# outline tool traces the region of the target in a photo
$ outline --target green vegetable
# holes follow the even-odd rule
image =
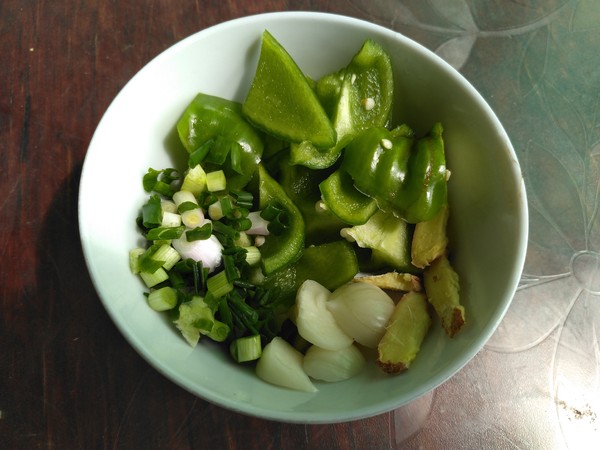
[[[446,204],[446,167],[441,125],[437,122],[432,129],[429,135],[418,140],[414,149],[412,133],[407,126],[401,126],[391,131],[382,127],[368,129],[353,140],[346,149],[342,166],[352,177],[355,185],[360,191],[376,200],[380,209],[389,211],[411,223],[416,223],[430,219]]]
[[[208,191],[213,192],[221,191],[225,190],[226,186],[226,177],[222,169],[216,171],[210,172],[206,174],[206,184]]]
[[[150,229],[146,235],[146,239],[150,241],[163,240],[170,240],[179,238],[185,230],[185,226],[180,226],[178,227],[158,227]]]
[[[289,165],[289,157],[280,161],[278,180],[288,196],[300,210],[305,224],[305,245],[321,244],[339,239],[339,232],[346,224],[328,210],[318,206],[321,202],[321,193],[318,186],[331,172],[327,170],[315,170],[299,165]]]
[[[167,196],[172,196],[173,192],[174,192],[172,182],[179,180],[179,173],[174,169],[168,168],[160,171],[150,168],[143,178],[143,187],[146,192],[155,192]]]
[[[204,170],[200,164],[196,163],[191,166],[186,172],[181,186],[181,190],[187,191],[192,193],[193,195],[198,196],[206,189],[206,174]]]
[[[319,148],[326,148],[334,145],[336,141],[336,134],[327,116],[307,79],[290,55],[270,33],[265,30],[262,36],[261,50],[257,68],[252,84],[243,105],[243,113],[254,125],[274,136],[288,142],[296,142],[309,141]]]
[[[390,116],[393,98],[393,74],[389,54],[377,43],[368,39],[346,67],[319,80],[316,86],[316,92],[331,120],[337,135],[337,141],[335,145],[325,150],[320,149],[310,141],[291,146],[291,159],[293,164],[299,164],[314,168],[325,168],[331,166],[339,157],[344,147],[352,140],[355,135],[371,127],[386,126]]]
[[[195,163],[202,163],[204,170],[217,170],[222,169],[225,173],[230,188],[241,188],[250,180],[261,158],[263,150],[263,144],[260,134],[242,117],[241,104],[221,98],[200,93],[192,101],[177,124],[177,129],[181,141],[183,145],[193,158]],[[202,178],[200,173],[200,184]]]
[[[236,339],[230,343],[230,353],[236,362],[240,363],[257,360],[262,354],[262,348],[260,335],[252,335]]]
[[[140,272],[140,276],[146,285],[146,286],[150,288],[155,286],[169,279],[169,276],[165,270],[161,267],[152,273],[148,272]]]
[[[370,197],[363,194],[355,188],[351,177],[347,172],[342,169],[338,169],[325,180],[318,185],[324,202],[327,208],[341,220],[347,224],[358,225],[365,223],[378,209],[376,201]]]
[[[444,142],[442,137],[443,129],[441,123],[436,123],[428,135],[418,140],[416,151],[410,162],[407,190],[411,192],[418,192],[417,199],[408,206],[404,212],[404,218],[412,224],[429,220],[436,216],[443,206],[447,205],[447,174],[445,157]]]
[[[149,228],[159,226],[162,222],[162,215],[161,200],[158,195],[151,195],[146,204],[143,205],[142,210],[142,223],[144,227]]]
[[[262,256],[261,262],[264,273],[268,275],[284,267],[298,259],[301,255],[304,245],[304,223],[301,213],[282,188],[267,172],[263,166],[259,165],[257,176],[259,199],[259,209],[265,209],[269,204],[277,203],[285,210],[288,216],[288,227],[281,230],[281,234],[271,234],[267,236],[264,243],[259,249]]]
[[[149,305],[153,310],[158,311],[164,311],[172,309],[176,306],[177,302],[177,294],[176,290],[171,287],[166,286],[159,289],[152,291],[148,296],[147,300]]]
[[[191,242],[197,240],[204,240],[210,238],[212,231],[212,227],[211,223],[208,223],[196,228],[185,231],[187,241]]]
[[[315,342],[325,321],[306,324],[303,320],[324,308],[336,321],[334,295],[347,289],[379,289],[363,283],[349,283],[360,270],[421,273],[411,262],[411,243],[416,225],[421,232],[416,247],[431,251],[430,231],[445,232],[445,220],[427,222],[447,204],[445,159],[441,125],[436,123],[428,135],[417,140],[406,124],[390,130],[394,81],[389,57],[382,46],[368,39],[346,66],[315,81],[302,72],[285,49],[265,30],[256,74],[243,104],[201,93],[192,100],[177,123],[177,132],[188,154],[186,171],[148,169],[142,184],[149,197],[136,221],[146,240],[146,249],[133,249],[129,255],[130,268],[148,286],[147,303],[156,311],[166,311],[189,344],[195,346],[202,335],[226,344],[236,362],[257,361],[258,376],[268,376],[264,367],[275,367],[284,379],[290,375],[287,364],[303,355],[288,352],[282,337],[306,350],[307,339],[323,348],[338,347],[327,340]],[[217,245],[212,259],[202,252],[186,252],[186,245],[201,247],[206,238]],[[329,304],[317,303],[312,289],[298,290],[303,285],[321,285]],[[432,278],[439,279],[435,260],[424,274],[428,296]],[[345,363],[345,355],[333,360],[321,354],[319,363]],[[376,311],[381,328],[387,323],[387,316]],[[305,390],[314,388],[303,371]],[[410,303],[405,301],[404,311],[409,317]],[[368,345],[356,336],[345,333],[363,345]],[[396,329],[392,339],[403,334]],[[374,347],[378,336],[368,346]]]

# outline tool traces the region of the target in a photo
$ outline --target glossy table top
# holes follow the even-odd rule
[[[490,448],[594,448],[600,440],[600,104],[600,2],[593,0],[555,0],[535,2],[447,0],[213,1],[44,2],[5,0],[0,3],[0,213],[0,448],[38,448],[311,449]],[[91,136],[109,103],[129,79],[152,58],[181,39],[216,23],[250,14],[283,10],[306,10],[332,12],[365,19],[403,33],[436,52],[464,74],[497,112],[515,147],[527,186],[530,212],[529,248],[522,280],[509,312],[488,344],[462,371],[431,393],[395,411],[365,420],[331,425],[292,425],[247,417],[212,405],[184,391],[149,366],[124,340],[101,305],[85,267],[77,227],[77,200],[80,171]]]

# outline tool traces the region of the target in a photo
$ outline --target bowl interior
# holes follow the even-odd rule
[[[336,422],[361,418],[388,411],[412,400],[444,382],[472,358],[492,334],[507,309],[522,270],[527,234],[526,200],[518,163],[506,134],[486,103],[460,75],[424,48],[390,30],[357,19],[316,13],[276,13],[240,19],[212,27],[181,41],[150,62],[119,93],[100,122],[87,153],[80,186],[80,233],[86,261],[99,296],[116,325],[139,353],[167,377],[198,396],[236,411],[276,420],[307,423]],[[315,78],[345,66],[367,37],[375,39],[387,48],[393,60],[396,89],[395,121],[406,122],[422,133],[438,120],[444,124],[448,164],[450,169],[451,237],[454,260],[462,281],[462,298],[467,310],[468,327],[452,341],[446,338],[437,322],[427,337],[420,354],[408,372],[397,377],[386,376],[372,364],[362,374],[346,382],[318,385],[320,392],[310,395],[272,386],[259,380],[251,369],[238,366],[206,340],[193,351],[165,318],[149,309],[143,297],[144,286],[128,269],[128,251],[141,241],[134,222],[146,197],[140,180],[148,168],[182,167],[186,157],[173,128],[188,102],[200,91],[242,101],[253,75],[260,48],[260,35],[267,28],[283,45],[306,73]]]

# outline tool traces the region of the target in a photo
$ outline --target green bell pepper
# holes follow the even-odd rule
[[[409,176],[407,189],[418,192],[417,199],[404,210],[404,218],[410,223],[416,223],[429,220],[436,216],[441,209],[447,204],[447,182],[448,174],[446,167],[444,143],[442,135],[443,129],[441,123],[436,123],[428,135],[418,140],[416,146],[416,151],[411,158]]]
[[[441,124],[436,123],[428,135],[418,140],[415,145],[411,130],[407,126],[403,125],[391,131],[382,127],[370,128],[357,137],[347,146],[341,167],[351,175],[357,189],[376,200],[380,210],[389,211],[410,223],[416,223],[431,219],[447,202],[447,177]]]
[[[290,150],[292,163],[304,165],[311,168],[318,169],[329,167],[338,159],[344,147],[359,133],[368,128],[386,125],[390,118],[393,98],[393,74],[389,54],[377,43],[368,38],[359,51],[353,58],[347,67],[325,76],[318,81],[316,87],[317,96],[329,116],[337,135],[337,140],[334,146],[324,150],[306,141],[292,145]]]
[[[177,124],[177,130],[181,141],[195,163],[202,163],[203,168],[208,171],[222,169],[225,173],[229,188],[239,189],[246,185],[254,173],[262,155],[264,146],[262,137],[256,129],[248,123],[242,115],[241,104],[222,98],[200,93],[192,101],[186,109]]]
[[[287,195],[279,183],[271,177],[263,165],[259,163],[257,173],[257,186],[260,210],[264,210],[273,201],[287,213],[286,227],[278,234],[271,233],[267,236],[263,245],[259,247],[263,272],[267,275],[281,269],[295,261],[301,256],[304,248],[305,234],[304,220],[299,209]]]
[[[359,225],[363,224],[377,211],[378,207],[376,201],[357,190],[350,175],[344,169],[339,169],[334,172],[326,179],[319,184],[319,188],[323,201],[328,209],[336,216],[345,223],[352,225]]]
[[[302,166],[289,164],[289,158],[283,158],[279,165],[279,181],[282,187],[290,198],[298,207],[302,214],[305,224],[305,245],[314,245],[339,239],[339,232],[346,224],[327,209],[318,209],[316,205],[321,199],[319,185],[330,172],[326,170],[315,170]]]

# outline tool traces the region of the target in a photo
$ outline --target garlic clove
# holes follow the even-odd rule
[[[262,354],[256,365],[256,375],[263,380],[272,384],[296,390],[308,392],[316,392],[317,390],[304,370],[302,366],[303,362],[303,355],[295,349],[281,337],[276,337],[264,347]]]
[[[376,348],[384,333],[386,327],[395,305],[390,296],[377,286],[365,283],[349,283],[335,290],[331,295],[326,305],[329,310],[342,330],[357,342],[369,348]]]
[[[337,350],[347,347],[352,344],[353,339],[342,330],[329,310],[326,305],[330,295],[330,291],[317,282],[312,280],[306,280],[298,290],[296,300],[295,322],[300,335],[309,342],[322,348],[330,350]]]
[[[336,382],[348,379],[358,374],[364,368],[366,361],[362,353],[354,344],[339,350],[327,350],[314,345],[309,348],[304,357],[303,364],[304,371],[312,378],[319,380],[330,382]]]

